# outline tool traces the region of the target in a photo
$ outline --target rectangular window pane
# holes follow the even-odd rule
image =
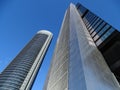
[[[94,41],[96,41],[99,37],[100,36],[111,26],[107,24],[98,34],[94,37]]]
[[[91,21],[87,27],[89,29],[90,26],[96,21],[98,17],[96,16],[94,16],[94,17]]]
[[[92,37],[105,25],[105,22],[103,22],[99,27],[95,29],[94,33],[92,33]]]
[[[84,23],[86,24],[88,21],[87,22],[87,17],[89,17],[89,11],[83,18]]]
[[[97,42],[96,42],[97,47],[98,46],[103,42],[100,38]]]
[[[97,22],[100,21],[100,18],[97,18],[96,22],[95,20],[93,24],[90,24],[92,25],[88,28],[89,30],[92,29]],[[90,34],[92,32],[91,30]]]
[[[114,30],[115,32],[115,29],[114,28],[110,28],[101,38],[103,41],[109,36],[111,35]]]
[[[81,16],[88,10],[82,6],[80,6],[79,11]]]
[[[111,26],[107,24],[98,34],[99,36],[105,32],[105,31]]]
[[[100,24],[103,20],[102,19],[98,22],[96,22],[98,23],[94,25],[90,33],[92,33]]]
[[[88,24],[87,22],[86,27],[88,27],[89,23],[90,25],[93,20],[94,20],[95,16],[92,15],[88,20]]]
[[[98,46],[109,36],[110,36],[113,31],[115,31],[115,29],[114,28],[110,28],[100,39],[96,42],[97,47]]]

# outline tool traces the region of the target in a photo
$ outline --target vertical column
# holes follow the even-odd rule
[[[75,24],[76,24],[75,21],[75,19],[73,19],[78,17],[74,17],[74,13],[72,7],[72,3],[70,6],[70,23],[69,21],[70,27],[69,25],[70,29],[70,34],[69,39],[70,37],[69,43],[70,47],[69,45],[70,49],[69,47],[70,50],[69,55],[70,60],[69,58],[69,68],[68,66],[69,70],[68,76],[69,80],[68,78],[69,86],[69,90],[86,90],[86,86],[85,77],[82,64],[81,59],[81,57],[80,52],[78,39],[76,29],[77,28]]]

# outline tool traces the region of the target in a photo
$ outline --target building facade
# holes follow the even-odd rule
[[[37,33],[33,38],[23,49],[14,59],[5,69],[0,75],[0,90],[30,90],[31,87],[33,83],[39,69],[42,63],[43,59],[44,56],[49,45],[52,38],[52,33],[48,31],[44,30],[42,30],[38,32]]]
[[[97,47],[100,51],[104,57],[106,62],[108,65],[110,69],[114,74],[119,82],[120,84],[120,54],[119,56],[120,52],[120,32],[112,26],[106,22],[96,15],[94,14],[89,10],[80,4],[78,3],[76,6],[79,13],[85,25],[91,36]]]
[[[45,84],[43,90],[120,90],[120,87],[118,82],[116,78],[108,64],[106,62],[106,57],[103,56],[106,55],[102,52],[104,41],[108,39],[111,35],[112,33],[116,31],[117,32],[114,28],[85,8],[82,5],[78,4],[76,6],[72,4],[70,4],[70,6],[67,10],[65,14],[64,18],[58,38],[54,52],[47,78],[45,82]],[[88,27],[89,28],[91,29],[89,31]],[[100,26],[95,26],[98,25]],[[94,32],[97,31],[99,32]]]

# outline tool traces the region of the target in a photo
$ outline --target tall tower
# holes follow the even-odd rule
[[[118,82],[115,77],[106,63],[105,59],[100,51],[97,46],[90,34],[83,21],[83,17],[85,16],[85,12],[83,14],[84,8],[80,10],[84,16],[80,16],[79,8],[78,10],[72,3],[69,8],[67,10],[65,14],[64,18],[60,32],[57,42],[55,50],[53,56],[49,72],[45,83],[44,90],[120,90],[120,88]],[[103,32],[106,31],[107,33],[106,29],[110,29],[112,28],[106,27]],[[88,16],[86,17],[92,17],[92,15]],[[93,27],[90,28],[94,29]],[[114,30],[113,28],[112,33]],[[89,24],[89,22],[86,23]],[[95,22],[97,21],[92,21]]]
[[[42,63],[43,59],[44,56],[46,52],[52,38],[52,33],[48,31],[44,30],[42,30],[38,32],[37,33],[33,38],[23,49],[15,58],[6,68],[0,75],[0,90],[28,90],[30,89],[33,82]]]

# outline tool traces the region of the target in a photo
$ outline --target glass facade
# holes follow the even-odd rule
[[[33,38],[23,49],[15,58],[7,67],[0,75],[0,90],[19,90],[24,81],[31,69],[31,66],[32,68],[34,63],[36,59],[36,58],[41,50],[46,41],[48,37],[48,35],[46,34],[40,33],[36,35]]]
[[[58,37],[56,45],[51,63],[51,64],[47,77],[43,90],[119,90],[119,87],[116,80],[106,64],[104,59],[100,52],[97,48],[95,44],[85,26],[86,25],[88,26],[89,30],[89,31],[93,30],[92,34],[103,22],[104,21],[95,16],[92,16],[95,14],[93,14],[83,7],[81,9],[83,10],[79,10],[80,6],[76,7],[78,8],[78,11],[76,8],[73,4],[70,4],[70,6],[67,10],[65,14],[63,22],[61,28],[60,33]],[[108,32],[107,26],[104,31],[107,32]],[[84,19],[85,25],[83,22],[83,17]],[[105,32],[101,32],[101,35],[104,33]],[[81,18],[79,14],[79,13],[81,13]],[[90,24],[90,23],[93,25],[92,27]],[[103,24],[101,27],[104,26]],[[103,38],[102,37],[102,36],[99,37]],[[96,24],[93,23],[95,22]]]
[[[90,33],[91,36],[95,42],[98,47],[103,41],[109,37],[112,33],[113,31],[114,33],[115,29],[110,25],[97,16],[87,9],[81,5],[80,4],[78,5],[77,6],[78,11],[80,14],[83,19],[83,21],[86,26],[86,27]],[[84,12],[87,11],[87,13]],[[111,28],[111,26],[112,27],[112,31]],[[82,17],[83,16],[84,14],[84,17]]]
[[[119,57],[120,59],[119,55],[116,54],[120,52],[120,45],[116,44],[116,43],[120,42],[120,35],[118,30],[117,30],[109,24],[96,15],[91,12],[91,11],[87,9],[83,6],[81,4],[77,4],[76,6],[79,13],[83,21],[86,28],[89,31],[89,35],[90,34],[98,49],[100,50],[106,61],[106,62],[108,65],[110,69],[114,74],[120,84],[120,63],[119,65],[120,60]],[[86,10],[88,12],[83,12],[83,7],[85,11]],[[112,67],[113,67],[113,66],[117,68],[114,68],[114,71]]]

